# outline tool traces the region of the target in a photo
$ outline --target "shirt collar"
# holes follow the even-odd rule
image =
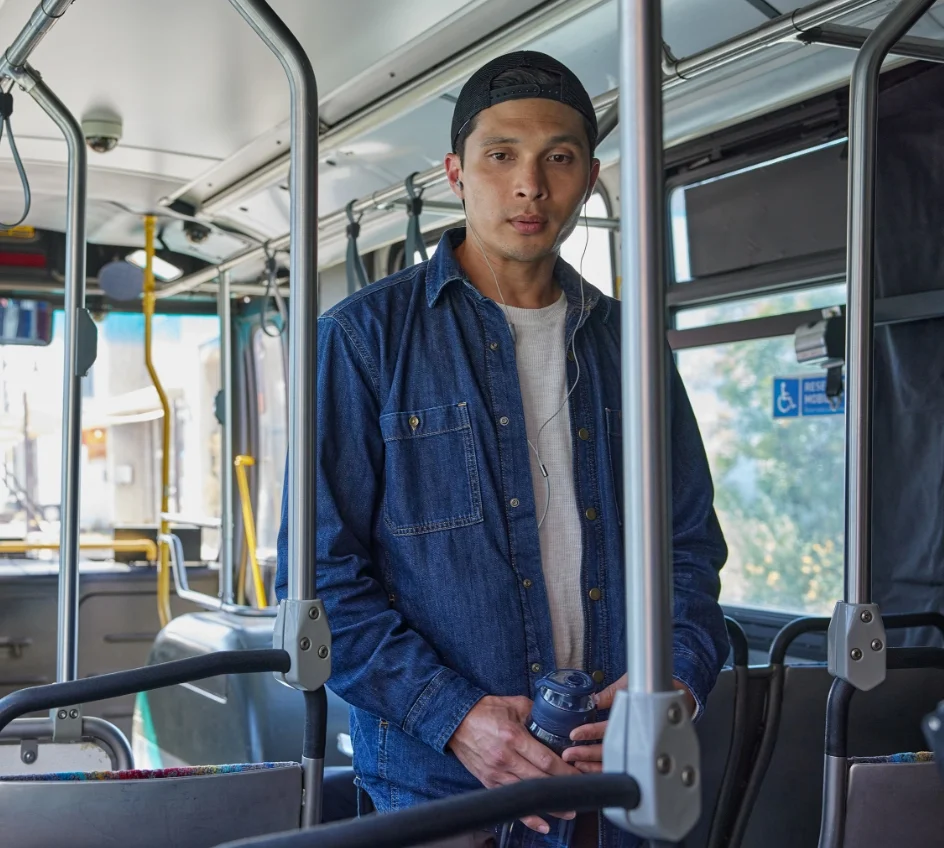
[[[426,289],[428,306],[435,306],[447,284],[457,282],[471,284],[466,273],[460,264],[455,254],[455,249],[466,239],[466,227],[456,227],[448,230],[443,234],[434,254],[430,259],[426,271]],[[568,300],[569,305],[579,310],[581,306],[581,277],[564,259],[558,258],[554,271],[554,276]],[[611,306],[610,300],[591,284],[583,282],[583,309],[587,314],[600,303],[604,310],[603,319],[608,318]]]

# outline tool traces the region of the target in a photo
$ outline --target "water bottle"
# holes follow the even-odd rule
[[[531,735],[560,756],[566,748],[581,744],[571,741],[570,734],[576,727],[596,721],[596,710],[593,700],[594,684],[592,678],[583,671],[572,669],[563,669],[552,672],[538,681],[536,695],[526,726]],[[525,841],[524,826],[517,822],[505,825],[499,844],[500,848],[514,848]],[[574,821],[547,819],[553,830],[556,821],[557,841],[562,845],[570,845],[574,825]]]
[[[570,740],[570,734],[577,727],[596,720],[596,712],[593,700],[594,683],[591,677],[583,671],[572,669],[563,669],[552,672],[538,681],[536,694],[531,711],[526,723],[527,728],[532,735],[560,756],[564,750],[577,744]]]

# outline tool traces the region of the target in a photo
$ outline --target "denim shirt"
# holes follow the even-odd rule
[[[556,667],[549,610],[542,569],[535,502],[513,339],[500,306],[474,289],[453,252],[465,237],[464,227],[445,233],[432,259],[365,287],[322,315],[318,326],[317,591],[326,608],[333,641],[331,689],[350,704],[355,776],[380,813],[482,787],[446,746],[472,705],[485,695],[534,697],[536,681]],[[583,526],[581,580],[585,625],[585,666],[601,689],[626,673],[619,303],[585,283],[582,311],[579,275],[560,259],[554,275],[569,301],[565,337],[583,320],[575,341],[581,376],[570,399],[576,496]],[[713,509],[713,489],[702,441],[681,380],[669,358],[674,578],[674,675],[691,689],[701,710],[729,651],[718,595],[726,546]],[[286,505],[284,501],[278,551],[277,596],[285,597],[287,578]],[[599,844],[615,848],[635,844],[635,840],[605,823]],[[533,834],[527,844],[555,846],[555,839]],[[568,353],[568,382],[577,377],[576,364]]]

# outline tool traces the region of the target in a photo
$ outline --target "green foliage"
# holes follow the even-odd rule
[[[841,593],[843,560],[844,512],[844,417],[772,419],[773,377],[800,373],[790,337],[739,342],[708,349],[683,352],[678,363],[692,400],[709,456],[716,489],[716,507],[731,551],[723,576],[722,598],[725,602],[817,614],[829,614]]]

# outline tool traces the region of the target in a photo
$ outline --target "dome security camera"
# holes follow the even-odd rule
[[[120,141],[122,133],[122,125],[120,120],[114,119],[85,119],[82,123],[83,134],[89,147],[97,153],[105,153],[114,149]]]
[[[212,232],[209,228],[195,221],[185,221],[183,225],[183,231],[189,242],[196,245],[204,243],[208,239]]]

